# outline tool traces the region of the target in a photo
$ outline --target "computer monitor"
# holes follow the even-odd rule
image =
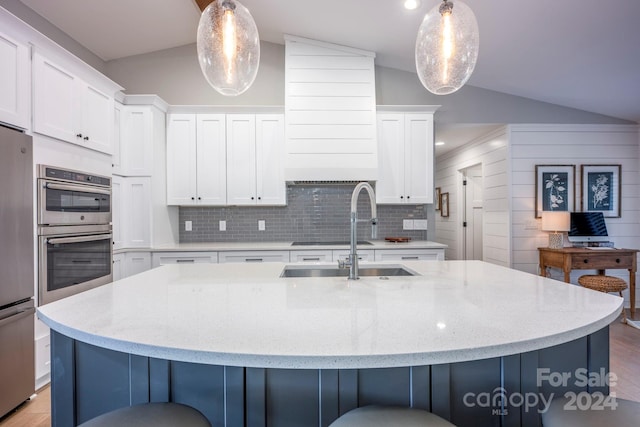
[[[608,234],[604,218],[602,212],[571,212],[570,217],[570,229],[568,233],[568,240],[573,243],[604,242],[609,241]]]

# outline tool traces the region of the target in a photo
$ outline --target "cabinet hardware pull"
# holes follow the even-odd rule
[[[176,259],[176,263],[195,263],[195,259]]]
[[[248,262],[261,262],[264,260],[261,258],[245,258],[245,261]]]
[[[619,264],[621,261],[618,257],[615,261],[615,262]]]
[[[89,139],[88,135],[87,137],[86,135],[83,139],[86,141],[90,140]]]
[[[303,257],[303,261],[320,261],[320,258],[318,257],[312,257],[306,258],[308,257]]]
[[[80,133],[75,136],[78,138],[82,138],[82,134]]]
[[[401,259],[404,260],[419,260],[419,257],[417,256],[402,256]]]
[[[588,259],[584,259],[583,262],[586,264],[589,262]]]

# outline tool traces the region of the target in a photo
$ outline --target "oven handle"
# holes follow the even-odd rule
[[[51,238],[47,239],[47,244],[55,244],[76,243],[111,239],[113,234],[109,233],[107,234],[94,235],[84,236],[68,237],[58,238]]]
[[[46,183],[44,187],[48,189],[60,190],[65,191],[75,191],[87,193],[87,192],[108,195],[112,194],[109,190],[102,189],[90,186],[85,186],[64,184],[50,183]]]

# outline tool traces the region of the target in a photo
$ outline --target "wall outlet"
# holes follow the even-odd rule
[[[415,219],[414,222],[414,229],[417,230],[427,230],[427,219]]]
[[[414,220],[410,219],[404,219],[403,222],[403,230],[413,230],[414,228]]]
[[[185,221],[185,231],[192,231],[192,221]]]
[[[219,223],[219,231],[226,231],[226,220],[220,220]]]
[[[258,220],[258,230],[261,231],[265,231],[266,229],[266,221],[264,220]]]

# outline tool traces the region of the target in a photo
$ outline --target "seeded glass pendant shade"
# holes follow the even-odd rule
[[[469,79],[475,67],[478,55],[479,45],[478,25],[473,11],[465,4],[458,0],[445,0],[427,13],[419,29],[416,42],[415,54],[417,73],[421,82],[427,90],[438,95],[444,95],[452,93],[461,88]]]
[[[210,85],[221,94],[227,96],[236,96],[241,94],[249,88],[255,79],[258,70],[260,57],[260,45],[257,27],[248,9],[236,0],[214,0],[203,12],[200,19],[197,32],[197,44],[198,58],[202,72]]]

